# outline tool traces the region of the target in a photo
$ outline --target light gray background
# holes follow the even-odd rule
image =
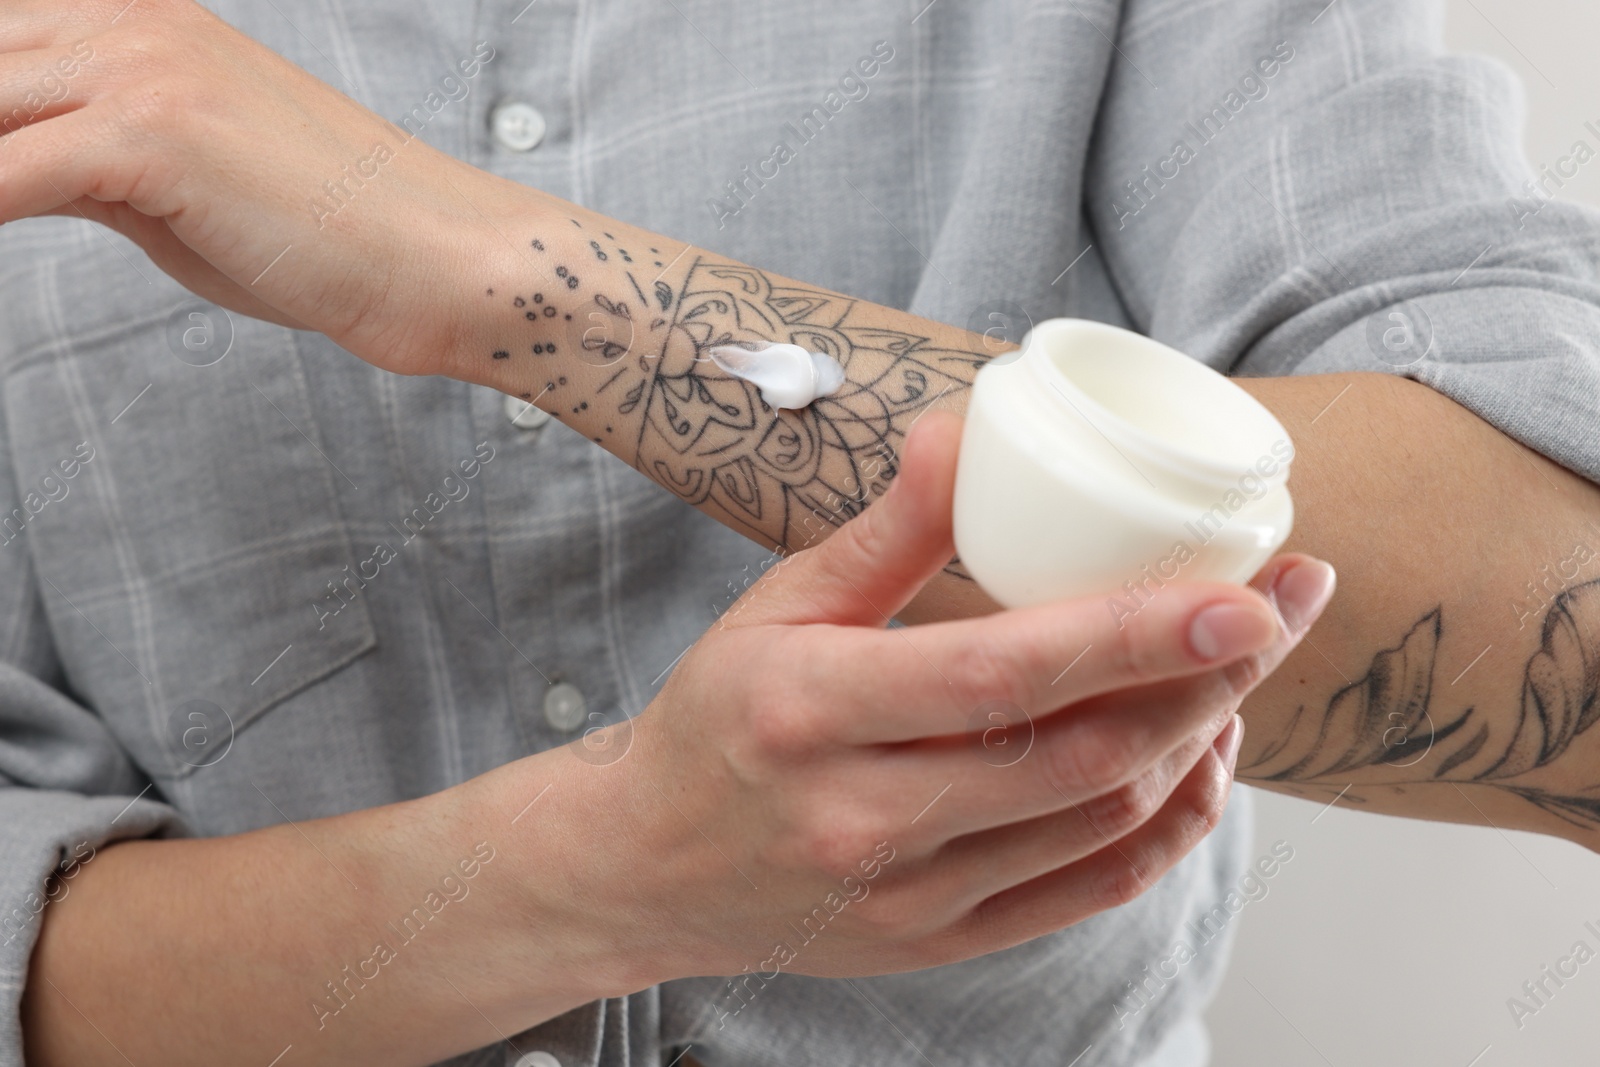
[[[1505,1002],[1582,938],[1599,953],[1600,940],[1583,928],[1587,920],[1600,930],[1600,857],[1574,845],[1542,837],[1365,815],[1258,792],[1257,855],[1279,839],[1291,843],[1296,857],[1269,883],[1270,893],[1239,914],[1240,934],[1229,978],[1210,1013],[1217,1067],[1556,1067],[1600,1062],[1600,956],[1588,964],[1519,1029]],[[1600,150],[1600,141],[1582,127],[1588,120],[1600,127],[1600,66],[1594,59],[1600,36],[1600,6],[1589,0],[1449,0],[1448,39],[1453,50],[1495,55],[1516,70],[1527,89],[1527,153],[1535,166],[1555,163],[1581,138]],[[1595,159],[1558,196],[1600,205],[1600,159]]]

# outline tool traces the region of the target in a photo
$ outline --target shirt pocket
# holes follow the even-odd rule
[[[328,613],[332,588],[356,563],[340,508],[340,489],[354,487],[324,453],[299,354],[290,331],[204,304],[141,259],[120,264],[103,244],[98,253],[44,259],[5,287],[17,297],[0,314],[9,331],[3,407],[16,502],[0,505],[0,551],[30,553],[69,692],[99,714],[152,780],[182,778],[226,755],[236,733],[271,708],[377,646],[364,599],[340,598],[341,611]]]

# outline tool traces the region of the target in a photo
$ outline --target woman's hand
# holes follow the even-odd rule
[[[244,314],[324,333],[370,362],[401,373],[433,373],[452,327],[442,309],[468,272],[470,246],[459,235],[484,230],[479,204],[517,187],[442,154],[241,33],[189,0],[86,0],[69,4],[20,0],[0,10],[0,223],[43,213],[87,217],[120,231],[143,247],[158,266],[200,296]],[[331,199],[325,182],[342,191],[342,201]]]
[[[631,751],[609,767],[590,767],[569,758],[559,789],[587,785],[595,819],[608,830],[589,838],[575,864],[582,906],[570,916],[574,930],[599,915],[636,961],[653,961],[634,980],[783,970],[823,976],[867,975],[927,967],[987,953],[1053,931],[1134,899],[1194,847],[1222,816],[1241,730],[1234,713],[1242,698],[1285,657],[1331,594],[1331,571],[1304,557],[1280,558],[1266,569],[1279,590],[1300,589],[1302,629],[1285,634],[1271,593],[1213,583],[1173,583],[1120,629],[1101,598],[1091,597],[963,621],[893,629],[884,625],[952,555],[950,519],[958,420],[932,412],[910,440],[903,472],[887,495],[823,545],[788,558],[766,574],[684,658],[658,698],[631,725]]]

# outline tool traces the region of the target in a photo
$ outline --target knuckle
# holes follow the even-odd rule
[[[157,32],[143,21],[127,24],[115,37],[115,50],[127,64],[137,70],[148,72],[160,69],[165,55],[169,50],[168,42],[163,35]]]
[[[1148,822],[1160,808],[1163,799],[1159,786],[1149,774],[1134,782],[1113,790],[1084,806],[1085,814],[1094,829],[1114,839]]]
[[[1096,880],[1091,899],[1098,910],[1107,910],[1129,904],[1143,895],[1155,884],[1156,876],[1146,864],[1123,859],[1119,856]]]
[[[904,929],[911,935],[922,937],[948,927],[983,899],[987,888],[982,872],[974,867],[967,856],[954,855],[947,849],[941,849],[898,884],[896,900],[886,901],[885,905],[896,904],[901,906],[908,924]]]
[[[1102,910],[1127,904],[1141,896],[1156,884],[1166,869],[1187,853],[1218,826],[1225,812],[1229,790],[1227,775],[1211,774],[1201,788],[1183,790],[1158,809],[1157,816],[1164,820],[1164,832],[1149,845],[1127,852],[1120,850],[1102,874],[1096,879],[1091,898]]]
[[[175,94],[194,106],[204,104],[212,94],[207,93],[205,79],[198,69],[206,64],[202,44],[197,50],[181,55],[177,52],[178,42],[185,39],[192,45],[196,43],[187,26],[173,26],[170,20],[145,18],[123,20],[102,42],[105,65],[116,79],[126,84],[141,80],[161,81],[176,90]],[[141,7],[150,0],[140,0]]]
[[[751,746],[757,758],[772,760],[788,758],[809,750],[816,740],[817,724],[807,702],[775,694],[754,696],[750,702],[746,721]]]
[[[1026,913],[1001,894],[984,899],[931,938],[929,966],[952,960],[961,960],[994,952],[1017,942],[1022,934],[1036,936],[1036,926],[1026,921]]]
[[[1042,768],[1047,784],[1069,800],[1104,796],[1124,785],[1133,761],[1132,747],[1124,732],[1093,726],[1063,732],[1044,747]]]
[[[857,904],[851,906],[856,909],[855,922],[863,934],[871,940],[888,943],[902,943],[915,941],[926,934],[930,910],[916,896],[905,891],[897,892],[881,886],[873,890]]]
[[[858,863],[872,854],[873,840],[881,840],[860,817],[830,813],[811,821],[802,832],[802,856],[807,867],[836,884],[841,884],[845,878],[856,876]]]
[[[889,556],[894,549],[888,518],[883,513],[886,509],[868,507],[846,525],[851,534],[849,545],[862,561],[870,563],[882,560]]]
[[[1013,656],[990,640],[967,641],[956,648],[951,659],[949,678],[959,700],[973,708],[990,701],[1002,701],[1019,705],[1027,704],[1030,696],[1029,688],[1018,669],[1012,664]]]
[[[1142,614],[1116,629],[1109,651],[1116,676],[1133,680],[1144,680],[1159,677],[1162,658],[1156,643],[1158,639]]]
[[[740,631],[713,646],[716,654],[707,658],[711,676],[704,679],[702,689],[735,696],[735,703],[743,708],[743,725],[752,753],[757,759],[772,760],[791,758],[814,749],[824,740],[824,701],[815,694],[813,685],[794,671],[792,664],[812,662],[809,645],[815,644],[804,629],[789,628],[783,632],[784,650],[777,649],[770,630]]]
[[[1257,653],[1242,658],[1226,665],[1219,672],[1229,697],[1233,699],[1241,699],[1257,686],[1270,672],[1272,666],[1266,653]]]
[[[1222,820],[1229,800],[1231,779],[1226,773],[1218,772],[1206,775],[1203,787],[1192,791],[1183,791],[1179,816],[1181,820],[1180,833],[1186,850],[1215,830]]]

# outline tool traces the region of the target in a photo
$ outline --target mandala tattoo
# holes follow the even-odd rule
[[[941,347],[928,337],[868,323],[868,305],[829,291],[776,281],[758,269],[707,258],[695,258],[677,286],[626,271],[629,292],[602,294],[562,310],[566,334],[585,362],[606,371],[589,402],[604,408],[608,439],[594,438],[691,505],[714,508],[753,538],[782,551],[801,549],[860,512],[896,475],[902,442],[916,416],[938,398],[965,389],[988,356],[982,351]],[[755,386],[721,371],[705,353],[714,345],[788,342],[837,359],[848,376],[843,389],[801,410],[772,409]],[[542,325],[557,309],[541,292],[523,300],[529,320]],[[623,254],[597,239],[589,244],[595,257]],[[554,268],[563,286],[578,275],[564,264]]]
[[[1488,718],[1473,706],[1434,719],[1436,659],[1443,627],[1442,609],[1436,608],[1415,623],[1397,646],[1377,653],[1366,676],[1336,692],[1319,718],[1301,706],[1280,736],[1247,767],[1240,768],[1240,775],[1266,782],[1340,782],[1371,768],[1415,768],[1420,776],[1410,781],[1488,785],[1509,792],[1570,823],[1587,828],[1600,828],[1600,789],[1574,793],[1539,785],[1539,771],[1550,766],[1600,719],[1600,580],[1566,590],[1553,601],[1543,621],[1540,646],[1526,665],[1520,705],[1509,740],[1496,745]]]

